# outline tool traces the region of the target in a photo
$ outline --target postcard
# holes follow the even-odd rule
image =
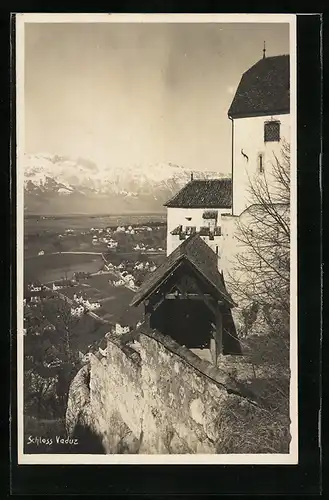
[[[18,464],[298,464],[297,347],[297,224],[296,149],[296,15],[281,14],[58,14],[16,13],[17,222],[17,358]]]

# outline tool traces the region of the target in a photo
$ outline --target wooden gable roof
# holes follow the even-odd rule
[[[223,300],[230,308],[236,305],[226,289],[222,274],[218,271],[217,262],[218,257],[213,251],[202,239],[197,233],[189,237],[167,257],[167,258],[154,272],[150,273],[136,293],[130,304],[132,306],[137,306],[154,292],[168,276],[172,274],[179,265],[184,261],[188,262],[198,271],[214,290],[219,293]]]
[[[163,205],[167,207],[186,208],[231,208],[232,204],[232,182],[230,178],[223,178],[219,179],[199,179],[191,181],[183,187],[180,191]]]

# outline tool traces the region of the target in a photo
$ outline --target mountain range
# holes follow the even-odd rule
[[[180,166],[170,163],[162,163],[151,165],[135,165],[127,169],[109,167],[99,168],[96,163],[84,158],[73,159],[66,156],[42,153],[43,154],[24,154],[24,208],[26,214],[55,215],[65,214],[130,213],[136,212],[153,213],[164,212],[163,204],[186,184],[190,179],[192,171]],[[217,172],[203,171],[193,171],[194,178],[217,178],[225,176]]]

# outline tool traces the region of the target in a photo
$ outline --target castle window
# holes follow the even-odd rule
[[[186,226],[185,231],[185,232],[188,236],[196,233],[196,226]]]
[[[263,173],[264,171],[264,157],[263,153],[260,153],[258,156],[258,169],[259,173]]]
[[[218,211],[208,210],[203,213],[203,219],[212,220],[217,220],[218,216]]]
[[[276,142],[280,141],[280,122],[278,121],[268,121],[270,122],[265,122],[264,127],[264,142]]]

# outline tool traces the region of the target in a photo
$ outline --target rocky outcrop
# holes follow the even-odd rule
[[[66,417],[67,429],[70,435],[74,434],[77,424],[88,427],[101,438],[105,453],[181,454],[186,453],[219,453],[223,437],[223,423],[227,421],[226,409],[235,400],[251,407],[258,404],[253,395],[228,373],[197,357],[186,348],[180,346],[170,338],[159,333],[144,331],[121,338],[113,334],[107,334],[107,357],[91,355],[89,364],[82,368],[73,381],[70,390]]]

